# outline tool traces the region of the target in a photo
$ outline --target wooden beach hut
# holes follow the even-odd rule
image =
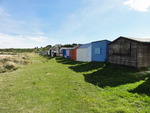
[[[89,44],[84,44],[80,46],[77,50],[77,61],[90,62],[91,60],[91,43],[87,43]]]
[[[61,49],[62,56],[69,59],[70,57],[70,49],[71,49],[73,48],[63,47]]]
[[[91,43],[92,47],[92,61],[104,62],[108,61],[108,51],[109,53],[108,44],[112,41],[106,40],[102,40],[100,41],[96,41]]]
[[[76,62],[77,56],[77,47],[78,49],[80,45],[78,45],[76,46],[71,49],[70,50],[70,58],[71,60],[75,60]]]
[[[123,37],[121,36],[109,44],[109,62],[115,64],[123,65],[128,66],[135,67],[139,68],[148,67],[150,66],[150,39],[144,39]]]

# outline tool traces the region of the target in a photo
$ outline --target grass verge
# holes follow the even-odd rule
[[[5,113],[13,113],[20,112],[27,113],[25,112],[38,113],[150,113],[150,97],[149,92],[145,92],[139,93],[140,89],[139,86],[145,87],[145,85],[141,85],[146,83],[146,87],[149,86],[149,74],[141,75],[139,70],[116,66],[104,63],[99,63],[93,62],[89,63],[79,62],[73,61],[59,57],[50,59],[42,57],[43,56],[34,55],[30,56],[33,63],[29,65],[23,67],[13,72],[5,73],[0,74],[0,78],[1,82],[0,87],[0,112]]]

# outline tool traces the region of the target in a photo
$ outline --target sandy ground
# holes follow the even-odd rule
[[[13,55],[0,55],[0,58],[11,57],[15,55]]]

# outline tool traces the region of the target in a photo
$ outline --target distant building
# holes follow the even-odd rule
[[[135,67],[139,68],[148,67],[150,66],[150,39],[139,39],[124,37],[122,37],[122,36],[118,38],[109,44],[109,62],[115,64],[123,65],[128,66]]]

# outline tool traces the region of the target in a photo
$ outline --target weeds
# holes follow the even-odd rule
[[[6,55],[6,52],[5,54],[6,56],[1,57],[0,58],[0,73],[3,73],[9,71],[16,70],[17,68],[21,66],[26,65],[31,62],[28,61],[30,60],[29,59],[28,55],[24,53],[23,55],[23,53],[21,54],[22,53],[17,54],[9,53]]]

